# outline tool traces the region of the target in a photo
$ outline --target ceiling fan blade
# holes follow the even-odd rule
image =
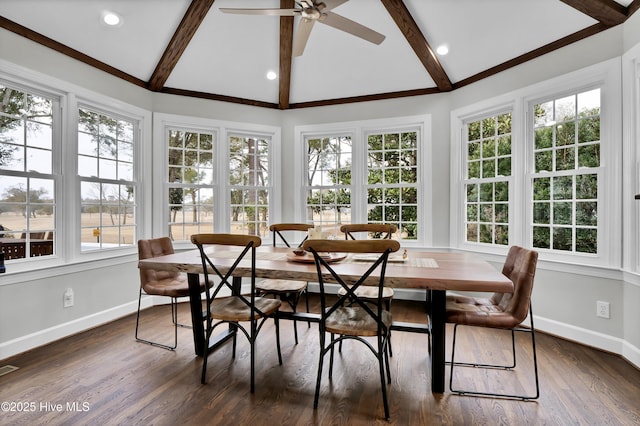
[[[227,8],[219,8],[220,11],[224,13],[238,14],[253,15],[260,15],[283,16],[295,16],[299,14],[301,10],[295,9],[249,9]]]
[[[326,12],[339,6],[345,3],[350,0],[320,0],[321,2],[325,4],[325,6],[322,10],[322,11]]]
[[[292,52],[293,56],[301,56],[304,50],[313,27],[316,20],[301,19],[296,34],[294,41]]]
[[[327,12],[319,21],[324,24],[351,34],[370,42],[379,45],[385,38],[385,36],[369,28],[342,16],[332,12]]]

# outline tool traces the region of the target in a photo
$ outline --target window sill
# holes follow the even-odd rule
[[[73,261],[65,263],[61,263],[61,259],[54,256],[50,259],[33,261],[34,260],[16,263],[5,263],[6,272],[1,275],[0,287],[10,285],[58,276],[76,273],[103,267],[118,265],[133,262],[137,262],[137,253],[126,252],[106,257],[104,256],[100,259],[79,258]]]

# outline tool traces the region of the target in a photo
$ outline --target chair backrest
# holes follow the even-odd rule
[[[237,295],[244,303],[251,307],[252,311],[257,309],[255,306],[255,249],[261,245],[261,238],[258,236],[235,234],[227,234],[216,233],[212,234],[196,234],[191,236],[191,242],[196,245],[199,250],[201,257],[206,288],[205,293],[208,306],[210,306],[211,302],[223,288],[227,288],[233,292],[233,286],[230,280],[241,261],[246,260],[247,254],[250,259],[252,272],[250,278],[251,282],[250,301],[241,295]],[[235,258],[230,261],[231,265],[215,265],[204,249],[208,246],[217,246],[233,246],[242,247]],[[212,272],[220,279],[216,285],[211,278]]]
[[[303,249],[313,253],[318,275],[318,282],[320,287],[321,313],[323,320],[336,310],[347,302],[359,305],[373,317],[377,319],[381,317],[384,304],[382,302],[382,292],[384,285],[384,278],[389,254],[398,251],[400,247],[399,241],[386,239],[382,240],[317,240],[313,239],[304,241]],[[324,258],[323,253],[376,253],[381,256],[357,277],[346,278],[340,275],[328,261]],[[367,303],[358,298],[355,292],[357,288],[367,282],[367,285],[372,285],[369,277],[377,270],[379,270],[379,277],[377,281],[378,292],[377,313],[373,312]],[[333,278],[332,282],[336,282],[345,290],[345,294],[341,297],[327,309],[325,286],[325,279],[327,271]]]
[[[369,223],[371,224],[348,224],[340,226],[340,231],[345,234],[345,239],[349,239],[356,240],[354,233],[367,232],[367,237],[372,233],[374,238],[389,239],[397,232],[397,225],[385,224]]]
[[[500,306],[504,312],[510,314],[518,324],[525,320],[529,311],[537,264],[538,252],[517,246],[512,246],[509,251],[507,257],[503,266],[502,273],[512,281],[514,285],[514,293],[495,293],[492,298],[492,301]]]
[[[313,224],[297,223],[282,223],[278,224],[272,224],[269,228],[272,233],[272,238],[273,246],[276,247],[278,238],[288,247],[291,247],[290,243],[282,233],[286,231],[295,231],[306,232],[315,226]],[[300,247],[307,238],[306,234],[304,238],[296,247]]]
[[[138,255],[140,260],[144,259],[153,258],[166,255],[173,254],[174,250],[171,239],[168,237],[158,237],[160,238],[138,240]],[[147,292],[147,284],[154,281],[160,281],[177,278],[181,276],[180,272],[158,270],[145,268],[139,268],[141,286]]]
[[[45,232],[33,232],[29,233],[29,239],[44,239],[45,235]],[[23,232],[21,235],[21,239],[25,239],[27,238],[27,234]]]

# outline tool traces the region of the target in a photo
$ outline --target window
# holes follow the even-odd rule
[[[81,251],[85,251],[134,245],[136,241],[136,183],[134,179],[134,157],[137,129],[136,123],[116,116],[93,110],[87,107],[79,107],[78,112],[78,174],[80,178],[81,204]]]
[[[403,239],[416,240],[418,235],[418,134],[415,130],[406,132],[376,133],[368,134],[367,191],[367,219],[369,223],[387,223],[396,225]]]
[[[29,258],[39,256],[50,256],[54,254],[55,217],[56,211],[56,177],[59,171],[54,168],[54,127],[58,120],[59,103],[57,99],[0,83],[0,236],[6,260]]]
[[[174,240],[176,247],[192,247],[190,240],[191,236],[198,233],[232,233],[258,235],[262,238],[271,236],[268,229],[274,213],[274,205],[279,203],[279,191],[276,182],[279,177],[273,160],[279,156],[280,129],[276,127],[156,113],[154,117],[154,139],[166,141],[165,149],[154,151],[154,164],[163,164],[167,166],[154,168],[154,179],[165,184],[154,195],[154,225],[154,235],[167,235]]]
[[[189,240],[192,234],[213,232],[213,207],[214,159],[213,154],[215,138],[213,132],[179,129],[167,129],[168,155],[168,197],[170,216],[168,225],[170,238],[177,240]]]
[[[502,255],[508,245],[520,245],[538,250],[541,260],[548,260],[558,264],[603,267],[618,265],[622,258],[621,243],[622,191],[619,184],[623,150],[620,120],[620,66],[612,60],[460,109],[452,111],[452,158],[457,159],[452,165],[452,207],[451,240],[454,247]]]
[[[303,203],[300,212],[305,211],[304,220],[322,227],[331,234],[337,235],[340,224],[359,223],[386,223],[398,226],[397,239],[423,244],[430,242],[431,228],[428,219],[431,210],[430,195],[431,183],[428,163],[431,141],[427,138],[430,122],[428,117],[407,117],[394,119],[312,126],[298,128],[301,146],[305,150],[301,154],[305,182]]]
[[[533,109],[534,122],[533,129],[533,154],[532,241],[535,248],[594,254],[598,254],[598,184],[600,172],[600,88],[534,104]]]
[[[229,176],[231,228],[232,233],[255,235],[265,237],[269,235],[269,226],[270,148],[270,139],[257,136],[229,135]]]
[[[308,221],[318,226],[325,226],[351,222],[352,137],[348,135],[337,135],[339,136],[315,137],[306,140],[307,154],[306,162],[307,166],[307,194],[306,201]]]
[[[123,254],[135,254],[136,233],[146,233],[144,227],[150,227],[151,210],[140,206],[138,182],[151,180],[151,150],[150,112],[39,73],[5,63],[0,65],[0,240],[0,248],[11,265],[9,270],[19,282],[19,273],[39,271],[40,276],[50,276],[53,272],[48,268],[85,262],[92,259],[109,260],[110,264],[125,261]],[[119,248],[108,253],[104,248]],[[64,273],[65,268],[59,268],[56,273]],[[152,198],[147,190],[148,205]]]
[[[500,245],[509,245],[509,188],[512,171],[511,126],[511,112],[506,112],[466,123],[466,161],[464,186],[465,200],[465,236],[466,242]]]

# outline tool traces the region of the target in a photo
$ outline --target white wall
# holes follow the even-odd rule
[[[8,32],[0,28],[0,58],[152,111],[282,126],[283,195],[282,207],[292,205],[296,177],[288,153],[294,151],[294,127],[311,124],[431,114],[433,124],[432,145],[434,159],[433,181],[438,183],[433,188],[433,244],[436,248],[449,246],[450,112],[455,109],[612,58],[622,57],[623,53],[640,43],[640,13],[623,26],[617,27],[532,61],[451,93],[344,105],[281,111],[148,92]],[[5,277],[0,276],[0,359],[65,335],[136,310],[138,278],[134,257],[88,270],[82,264],[42,273],[34,272],[8,284]],[[640,280],[635,270],[603,270],[601,274],[580,274],[579,269],[547,264],[539,270],[533,299],[536,325],[540,329],[623,355],[640,367]],[[608,300],[611,304],[611,320],[595,318],[595,300]],[[76,307],[66,310],[62,308],[62,295],[65,287],[73,287],[76,295]],[[636,159],[627,171],[637,181]],[[283,220],[290,220],[291,209],[282,208]],[[499,266],[502,260],[498,257],[486,257]],[[624,209],[637,209],[636,205],[627,202]],[[637,142],[639,134],[633,133],[630,137]],[[637,240],[630,246],[636,251]]]
[[[125,261],[102,262],[90,269],[79,265],[49,270],[43,270],[25,274],[27,280],[0,284],[0,359],[32,348],[103,323],[136,311],[139,285],[137,265],[136,258]],[[63,308],[63,294],[67,288],[72,288],[74,293],[74,306],[70,308]]]

